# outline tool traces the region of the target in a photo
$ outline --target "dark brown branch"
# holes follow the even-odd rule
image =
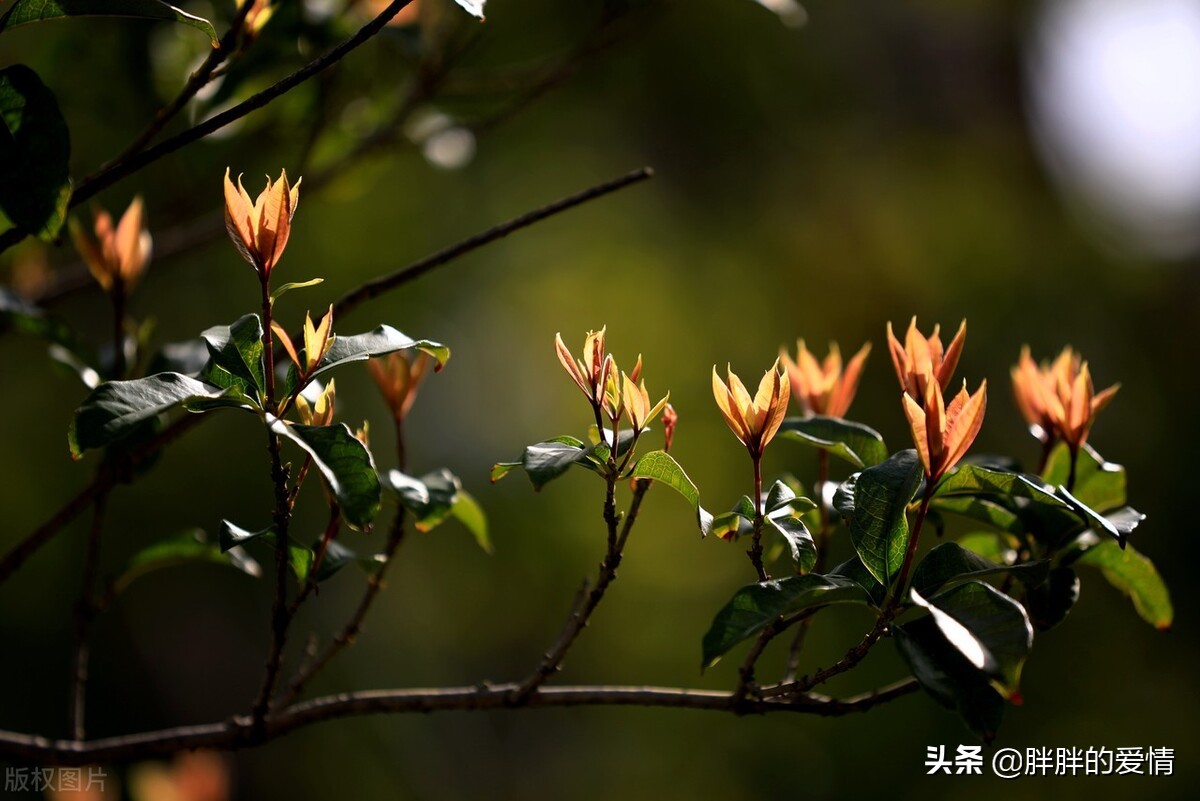
[[[643,686],[570,686],[541,688],[514,704],[513,698],[520,685],[507,684],[429,689],[382,690],[339,694],[302,702],[269,717],[261,734],[251,737],[251,719],[242,716],[225,722],[169,729],[81,742],[0,731],[0,758],[50,766],[65,766],[134,761],[199,748],[230,750],[261,744],[313,724],[360,715],[492,710],[517,707],[538,708],[593,706],[626,706],[689,709],[757,714],[787,712],[832,717],[866,711],[916,690],[916,683],[911,681],[845,700],[814,696],[780,700],[738,700],[729,692]]]
[[[653,168],[645,167],[595,186],[502,223],[392,273],[370,281],[347,293],[334,304],[335,320],[367,301],[416,279],[431,271],[468,253],[550,217],[647,179],[653,176]]]
[[[373,19],[337,46],[276,83],[226,111],[216,115],[179,134],[103,169],[82,180],[71,196],[69,207],[74,208],[120,180],[188,145],[269,104],[294,88],[333,65],[380,32],[397,13],[409,4],[412,0],[394,0]],[[28,233],[15,227],[0,235],[0,253],[23,239]]]
[[[213,79],[215,70],[233,55],[246,18],[255,4],[251,1],[241,3],[229,28],[217,47],[212,49],[202,63],[191,75],[180,93],[157,112],[152,120],[123,151],[101,168],[106,169],[129,159],[145,148],[180,111]]]

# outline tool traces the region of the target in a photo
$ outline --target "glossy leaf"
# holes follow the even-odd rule
[[[866,592],[872,604],[877,607],[881,606],[886,599],[887,589],[869,572],[856,555],[830,569],[829,575],[843,577],[855,582]]]
[[[1046,581],[1036,587],[1028,588],[1022,600],[1032,623],[1037,631],[1047,631],[1063,621],[1078,599],[1080,590],[1080,583],[1077,573],[1070,567],[1060,566],[1052,569],[1049,573]]]
[[[84,451],[112,444],[134,431],[141,422],[176,408],[199,412],[221,407],[250,408],[244,401],[223,388],[176,373],[169,372],[129,381],[105,382],[87,396],[77,411],[69,430],[68,439],[72,455],[78,459]]]
[[[481,20],[484,20],[484,7],[487,0],[454,0],[457,4],[469,13]]]
[[[335,539],[327,544],[325,552],[320,562],[311,572],[312,580],[318,583],[324,582],[351,564],[356,564],[366,570],[382,562],[382,556],[361,556]],[[314,556],[315,564],[315,553],[320,544],[319,538],[309,550]]]
[[[1128,545],[1122,550],[1114,541],[1103,541],[1088,550],[1078,559],[1077,563],[1090,565],[1099,569],[1109,583],[1131,599],[1136,610],[1143,619],[1160,630],[1169,630],[1173,621],[1173,608],[1167,588],[1152,561]]]
[[[588,450],[581,440],[568,436],[562,436],[526,447],[519,461],[499,463],[493,466],[490,479],[493,483],[505,477],[511,470],[519,467],[525,470],[535,490],[539,491],[547,484],[567,472],[573,464],[585,464]]]
[[[204,331],[201,336],[209,352],[210,360],[204,371],[204,378],[219,386],[235,386],[248,397],[257,397],[264,392],[266,385],[263,360],[263,329],[258,314],[247,314],[229,326],[215,326]]]
[[[941,633],[951,645],[963,655],[970,664],[986,676],[1005,698],[1020,698],[1017,691],[1022,667],[1032,647],[1033,628],[1023,607],[989,585],[977,580],[950,587],[926,599],[915,589],[911,594],[914,603],[928,610]]]
[[[781,615],[789,615],[814,607],[845,603],[868,604],[870,600],[865,591],[855,582],[843,577],[809,574],[801,576],[794,576],[746,586],[737,591],[731,599],[717,614],[702,643],[702,669],[713,665],[736,644],[756,634]]]
[[[1126,535],[1138,525],[1144,517],[1139,512],[1136,521],[1131,521],[1131,525],[1119,527],[1106,517],[1095,511],[1078,499],[1063,486],[1059,486],[1056,492],[1079,517],[1089,525],[1092,530],[1112,537],[1121,548],[1125,547]]]
[[[1076,468],[1076,478],[1072,494],[1082,503],[1102,513],[1121,507],[1127,502],[1126,474],[1123,466],[1105,461],[1091,446],[1085,444],[1080,452]],[[1066,485],[1070,471],[1070,448],[1064,443],[1059,443],[1051,452],[1043,472],[1043,479],[1050,485]]]
[[[297,445],[312,457],[313,465],[318,469],[331,493],[336,497],[343,518],[352,528],[368,530],[380,506],[381,488],[370,451],[354,435],[344,423],[327,426],[308,426],[290,423],[269,416],[271,431]]]
[[[698,489],[674,458],[664,451],[651,451],[639,457],[630,469],[629,477],[636,479],[647,479],[664,484],[674,489],[694,508],[702,537],[707,536],[712,529],[714,517],[700,506]]]
[[[227,554],[231,549],[259,542],[273,550],[276,540],[275,528],[270,527],[256,531],[244,529],[227,520],[222,520],[219,529],[218,540],[220,551]],[[289,565],[299,583],[304,583],[309,577],[314,559],[313,550],[297,542],[289,536],[288,549],[288,559]]]
[[[942,513],[950,513],[971,519],[1000,531],[1019,536],[1024,532],[1024,525],[1017,514],[999,503],[984,497],[962,496],[937,497],[931,504],[931,511],[935,510]]]
[[[1000,536],[993,532],[975,532],[959,537],[957,541],[962,547],[982,556],[986,559],[1001,564],[1009,564],[1016,558],[1017,554],[1015,550],[1003,542]]]
[[[1036,502],[1053,506],[1066,507],[1065,501],[1054,494],[1054,488],[1044,483],[1036,476],[987,468],[972,464],[962,464],[946,476],[937,486],[934,493],[935,499],[957,496],[1011,496],[1027,498]]]
[[[997,575],[1011,575],[1020,580],[1027,587],[1036,586],[1045,581],[1050,567],[1049,562],[1045,560],[1014,565],[997,564],[955,542],[946,542],[934,547],[922,560],[913,571],[912,586],[922,595],[927,596],[946,586]]]
[[[219,43],[215,29],[208,20],[188,13],[161,0],[17,0],[0,20],[0,32],[31,23],[75,17],[102,16],[172,21],[195,28],[208,36],[214,49]]]
[[[765,519],[784,539],[788,546],[790,554],[799,572],[804,573],[811,571],[815,564],[817,556],[816,546],[810,531],[799,518],[787,515],[771,515]]]
[[[863,470],[839,488],[835,506],[848,520],[851,541],[863,564],[875,578],[889,587],[900,570],[909,539],[907,507],[917,492],[923,479],[923,469],[914,449],[908,449],[894,454],[882,464]]]
[[[450,349],[438,343],[426,340],[415,340],[388,325],[382,325],[368,333],[346,336],[336,335],[327,352],[310,377],[314,377],[345,364],[362,361],[402,350],[416,349],[426,353],[435,360],[437,371],[442,368],[450,356]]]
[[[846,420],[818,416],[807,418],[785,418],[776,436],[808,444],[836,455],[858,468],[870,467],[882,463],[888,456],[886,446],[880,434],[868,426]]]
[[[206,563],[230,566],[254,577],[261,576],[261,568],[257,562],[237,549],[222,551],[218,544],[205,541],[203,530],[195,530],[182,533],[144,548],[131,557],[122,569],[112,586],[112,593],[118,594],[124,591],[134,580],[154,571],[182,564],[197,563]]]
[[[0,69],[0,208],[14,225],[47,241],[55,240],[65,221],[72,186],[69,176],[70,136],[54,95],[32,69],[18,64]],[[0,21],[0,30],[17,9],[19,2]]]
[[[1003,699],[986,678],[944,637],[931,615],[900,625],[890,627],[898,650],[922,688],[941,705],[959,714],[970,729],[989,742],[995,737],[1002,719],[1005,704]]]

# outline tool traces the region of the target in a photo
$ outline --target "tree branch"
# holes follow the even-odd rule
[[[29,762],[44,766],[67,766],[134,761],[199,748],[232,750],[258,745],[315,723],[362,715],[492,710],[520,707],[533,709],[590,706],[626,706],[689,709],[759,714],[786,712],[831,717],[863,712],[915,691],[917,682],[910,680],[880,690],[844,700],[809,695],[786,700],[740,700],[729,692],[644,686],[570,686],[541,688],[514,703],[514,694],[521,688],[516,683],[430,689],[385,690],[335,694],[303,702],[268,717],[260,735],[251,736],[251,718],[243,716],[219,723],[175,728],[80,742],[0,731],[0,758]]]
[[[83,179],[73,193],[68,208],[74,208],[120,180],[188,145],[269,104],[281,96],[339,61],[381,31],[388,22],[413,0],[394,0],[377,16],[340,44],[274,84],[237,105],[198,124],[181,133],[145,150],[135,153],[104,168]],[[25,238],[27,232],[14,226],[0,235],[0,253]]]

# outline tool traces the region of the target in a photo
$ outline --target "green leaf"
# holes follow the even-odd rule
[[[112,444],[134,431],[141,422],[176,408],[197,412],[226,407],[250,409],[244,398],[240,399],[226,389],[179,374],[169,372],[129,381],[116,381],[104,383],[87,396],[77,411],[67,435],[73,458],[79,458],[84,451]]]
[[[1160,630],[1169,630],[1173,621],[1173,608],[1167,588],[1151,560],[1128,545],[1122,550],[1114,541],[1103,541],[1088,550],[1076,561],[1080,564],[1087,564],[1098,568],[1109,583],[1131,599],[1138,614],[1146,621]]]
[[[643,478],[662,483],[676,490],[690,504],[699,507],[699,492],[696,486],[673,457],[664,451],[659,450],[649,452],[638,458],[631,469],[630,477],[636,479]]]
[[[817,558],[817,551],[812,535],[803,522],[797,517],[782,515],[773,515],[766,518],[767,522],[775,528],[785,540],[789,548],[790,553],[799,571],[805,573],[812,570]]]
[[[913,572],[912,586],[921,594],[927,596],[946,586],[976,579],[1003,574],[1011,574],[1028,587],[1036,586],[1045,581],[1049,571],[1049,562],[1044,560],[1013,565],[997,564],[953,542],[945,542],[931,549]]]
[[[361,556],[335,539],[328,543],[321,561],[311,572],[312,580],[318,583],[324,582],[351,564],[356,564],[365,569],[378,565],[383,559],[382,555]],[[308,551],[314,555],[320,544],[320,537]]]
[[[1072,494],[1082,503],[1102,513],[1124,506],[1127,501],[1126,474],[1123,466],[1105,461],[1091,446],[1085,444],[1081,450],[1076,468],[1076,479]],[[1051,452],[1043,471],[1043,478],[1050,486],[1066,485],[1070,471],[1070,450],[1066,443],[1059,443]]]
[[[1015,512],[987,497],[963,496],[937,497],[931,504],[931,509],[940,512],[950,512],[977,521],[997,530],[1018,536],[1024,532],[1023,523]]]
[[[672,456],[660,450],[647,452],[637,459],[630,470],[629,477],[636,479],[647,479],[662,483],[674,489],[694,508],[702,538],[711,532],[714,522],[714,517],[700,506],[698,488]]]
[[[23,65],[11,65],[0,70],[0,208],[15,226],[46,241],[54,240],[65,222],[71,191],[69,174],[70,136],[54,95],[31,69]],[[17,9],[19,2],[0,21],[0,30]]]
[[[915,589],[910,593],[914,603],[928,610],[941,633],[951,645],[963,655],[969,663],[986,676],[1003,696],[1010,699],[1019,699],[1018,688],[1021,670],[1032,646],[1033,628],[1023,606],[984,582],[971,581],[950,587],[925,600]]]
[[[868,604],[870,600],[863,588],[847,577],[806,574],[749,585],[738,590],[731,599],[717,614],[702,643],[702,669],[713,665],[736,644],[757,634],[767,625],[782,615],[790,615],[814,607],[846,603]]]
[[[472,534],[479,547],[486,553],[490,555],[494,553],[494,548],[491,542],[486,514],[475,498],[460,488],[457,494],[450,513]]]
[[[219,44],[216,31],[210,22],[159,0],[18,0],[0,20],[0,32],[27,24],[70,17],[105,16],[174,21],[194,28],[206,34],[215,49]]]
[[[570,436],[562,436],[526,447],[520,460],[515,462],[504,462],[494,465],[491,472],[491,479],[493,483],[505,477],[511,470],[519,467],[525,470],[535,490],[540,491],[546,484],[562,475],[574,464],[580,464],[584,462],[587,451],[582,441]]]
[[[984,675],[973,666],[942,634],[931,615],[903,624],[890,627],[899,652],[924,690],[940,704],[960,715],[969,728],[988,742],[994,739],[1002,719],[1005,703]]]
[[[385,476],[384,485],[396,493],[402,504],[412,513],[415,527],[420,531],[427,532],[435,528],[451,515],[454,504],[461,487],[459,480],[454,474],[444,468],[418,478],[405,474],[398,470],[389,470]]]
[[[265,391],[266,384],[263,360],[263,331],[261,321],[257,314],[247,314],[229,326],[216,326],[208,329],[201,334],[211,359],[204,370],[203,378],[219,386],[233,386],[248,397],[260,397]]]
[[[425,352],[436,361],[435,370],[441,370],[450,355],[450,349],[438,343],[426,340],[415,340],[388,325],[382,325],[372,331],[364,334],[346,336],[336,335],[324,357],[310,376],[312,378],[342,365],[354,362],[362,361],[402,350],[415,349]]]
[[[271,527],[256,531],[250,531],[242,528],[227,520],[222,520],[219,529],[218,541],[221,553],[225,553],[234,548],[248,545],[257,541],[270,546],[272,553],[276,540],[275,528]],[[288,541],[288,562],[298,582],[302,584],[308,579],[314,559],[313,550],[297,542],[289,536]]]
[[[231,566],[253,577],[261,576],[261,568],[252,558],[237,551],[224,552],[217,544],[206,541],[202,530],[198,529],[181,533],[140,550],[129,559],[112,585],[112,592],[119,595],[135,580],[149,573],[172,566],[191,563],[207,563]]]
[[[305,288],[321,284],[325,280],[322,278],[315,278],[307,281],[286,283],[271,292],[270,297],[272,303],[288,292],[295,289]]]
[[[779,437],[808,444],[836,455],[858,468],[872,467],[883,462],[888,455],[882,436],[874,430],[862,424],[836,418],[818,417],[805,418],[788,418],[783,421],[778,432]]]
[[[1054,489],[1043,482],[1036,476],[987,468],[971,464],[962,464],[939,482],[934,493],[934,498],[944,498],[956,496],[977,496],[1022,497],[1043,504],[1060,507],[1066,507],[1065,501],[1054,494]]]
[[[268,416],[271,431],[297,445],[311,456],[331,493],[336,497],[344,520],[352,527],[361,530],[368,530],[379,508],[381,497],[381,487],[370,452],[354,435],[344,423],[327,426],[308,426],[290,423]]]
[[[1047,631],[1062,622],[1078,599],[1080,588],[1080,582],[1077,574],[1071,567],[1059,566],[1051,570],[1046,581],[1039,586],[1028,588],[1022,600],[1036,631]]]
[[[1124,525],[1119,527],[1106,517],[1095,511],[1078,499],[1063,486],[1059,486],[1056,492],[1079,517],[1095,531],[1106,534],[1116,540],[1120,547],[1124,548],[1126,543],[1126,535],[1135,528],[1144,519],[1144,515],[1137,513],[1137,518]]]
[[[890,586],[901,568],[910,535],[906,508],[917,492],[923,479],[923,470],[915,450],[908,449],[895,453],[883,463],[854,475],[838,489],[835,506],[848,520],[852,543],[864,566],[885,586]]]
[[[829,571],[829,575],[843,577],[853,581],[860,586],[869,597],[873,605],[878,607],[886,600],[887,589],[869,572],[856,555],[840,564],[835,566]]]

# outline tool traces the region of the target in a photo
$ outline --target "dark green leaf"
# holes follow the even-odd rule
[[[887,457],[887,450],[881,435],[869,427],[861,424],[836,418],[820,417],[805,418],[786,418],[779,428],[778,436],[811,445],[834,454],[858,468],[870,467],[882,463]]]
[[[946,585],[1003,574],[1011,574],[1027,587],[1037,586],[1045,580],[1049,571],[1049,562],[1045,560],[1014,565],[997,564],[953,542],[947,542],[938,545],[927,554],[913,572],[912,586],[922,595],[928,596]]]
[[[360,556],[334,538],[327,544],[326,549],[321,561],[312,572],[312,580],[319,583],[327,580],[347,566],[355,563],[364,569],[368,569],[380,563],[382,556]],[[320,544],[319,538],[309,550],[314,555]]]
[[[500,480],[514,468],[520,467],[525,470],[535,490],[540,491],[546,484],[562,475],[574,464],[580,464],[585,461],[587,450],[581,441],[575,438],[563,436],[533,445],[527,446],[520,461],[500,463],[493,467],[491,477],[492,482]]]
[[[273,527],[255,531],[246,530],[226,520],[222,520],[219,529],[218,539],[220,551],[225,554],[234,548],[248,545],[252,543],[261,543],[273,552],[276,539],[276,534]],[[289,536],[288,549],[289,566],[292,570],[298,582],[303,583],[308,579],[314,559],[313,550],[297,542]]]
[[[855,582],[867,593],[873,605],[880,606],[885,600],[887,593],[886,588],[869,572],[856,555],[829,570],[829,575],[843,577]]]
[[[384,484],[396,493],[403,505],[412,513],[415,526],[419,531],[426,532],[438,526],[451,514],[461,487],[459,479],[445,468],[416,478],[395,470],[387,471]]]
[[[1053,506],[1066,507],[1065,501],[1055,495],[1053,487],[1046,484],[1036,476],[991,469],[971,464],[963,464],[942,479],[936,488],[934,498],[943,498],[957,496],[1011,496],[1027,498],[1036,502]]]
[[[989,742],[995,737],[1002,719],[1005,704],[1003,699],[981,672],[976,669],[946,640],[931,615],[900,625],[892,625],[891,630],[899,651],[923,689],[942,705],[958,713],[971,730]]]
[[[1114,541],[1103,541],[1088,550],[1076,561],[1080,564],[1086,564],[1099,568],[1109,583],[1131,599],[1136,610],[1143,619],[1160,630],[1169,630],[1173,621],[1173,608],[1167,588],[1152,561],[1128,545],[1122,550]]]
[[[229,326],[215,326],[203,332],[201,336],[209,352],[210,360],[204,371],[203,378],[221,387],[234,386],[245,395],[254,398],[259,397],[265,390],[266,385],[263,361],[263,331],[261,321],[257,314],[247,314]]]
[[[380,505],[381,488],[371,454],[344,423],[327,426],[306,426],[269,418],[271,431],[297,445],[310,455],[332,494],[336,497],[344,520],[352,527],[362,530],[368,530]]]
[[[1059,486],[1056,492],[1078,516],[1088,524],[1092,530],[1110,536],[1117,541],[1120,547],[1125,547],[1126,534],[1138,525],[1141,521],[1142,515],[1128,529],[1116,527],[1113,522],[1084,504],[1079,500],[1063,486]]]
[[[255,577],[261,576],[261,568],[254,560],[236,550],[224,551],[216,544],[205,540],[203,531],[196,530],[181,533],[173,537],[146,547],[130,558],[112,585],[112,592],[119,595],[136,579],[156,570],[187,563],[210,563],[230,566]]]
[[[1121,507],[1126,503],[1126,474],[1123,466],[1105,461],[1091,446],[1085,444],[1080,452],[1076,469],[1076,478],[1072,494],[1082,503],[1102,513]],[[1055,486],[1067,484],[1070,471],[1070,448],[1064,443],[1059,443],[1051,452],[1043,472],[1043,477],[1047,484]]]
[[[802,521],[796,517],[781,515],[773,515],[765,518],[781,535],[788,545],[791,556],[800,572],[806,573],[811,570],[815,564],[817,556],[817,551],[812,535]]]
[[[105,16],[174,21],[195,28],[208,36],[214,49],[219,43],[216,32],[210,22],[159,0],[17,0],[0,21],[0,33],[10,28],[37,22],[80,16]]]
[[[56,238],[65,221],[71,190],[69,174],[70,136],[54,95],[31,69],[23,65],[11,65],[0,70],[0,209],[18,227],[48,242]],[[19,2],[0,21],[0,30],[17,9]]]
[[[1001,531],[1020,536],[1024,530],[1023,524],[1016,513],[996,502],[985,497],[963,496],[938,497],[931,503],[931,511],[947,512],[966,517]]]
[[[1022,600],[1034,626],[1039,631],[1047,631],[1063,621],[1079,597],[1080,583],[1078,576],[1072,568],[1059,566],[1051,570],[1046,581],[1037,587],[1028,588]]]
[[[838,576],[807,575],[794,576],[746,586],[737,591],[732,598],[717,614],[703,641],[702,669],[713,665],[736,644],[756,634],[779,616],[794,614],[806,609],[833,604],[850,603],[868,604],[870,599],[862,588],[852,580]]]
[[[132,432],[141,422],[173,409],[180,408],[198,412],[221,407],[252,408],[243,400],[220,387],[179,374],[169,372],[129,381],[116,381],[104,383],[87,396],[75,414],[68,437],[72,455],[78,459],[85,450],[107,446]]]
[[[849,511],[849,528],[852,542],[864,566],[885,586],[890,586],[900,569],[909,540],[907,508],[923,481],[923,469],[915,450],[909,449],[895,453],[883,463],[858,473],[852,483],[852,501],[849,491],[838,490],[843,496],[841,501],[835,500],[835,507],[844,514]]]
[[[441,344],[426,340],[415,340],[388,325],[382,325],[372,331],[364,334],[346,336],[336,335],[323,359],[309,378],[315,377],[327,371],[348,363],[362,361],[402,350],[416,349],[425,352],[436,360],[436,370],[440,370],[450,356],[450,350]]]
[[[1007,698],[1017,697],[1021,670],[1032,646],[1033,628],[1022,606],[989,585],[976,580],[950,587],[925,600],[916,589],[911,594],[913,601],[930,612],[937,627],[950,644],[964,656],[969,663],[986,675],[999,692]]]

